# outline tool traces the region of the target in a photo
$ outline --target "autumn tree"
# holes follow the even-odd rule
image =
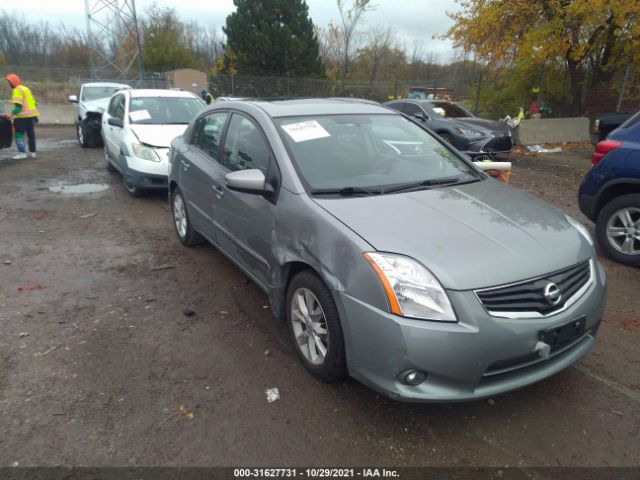
[[[265,74],[320,77],[324,76],[324,68],[319,55],[318,42],[305,0],[233,0],[237,10],[227,17],[223,30],[227,37],[225,52],[225,70],[236,71],[242,74]]]
[[[173,8],[160,8],[154,5],[147,10],[142,25],[142,54],[145,70],[149,72],[170,70],[180,68],[190,67],[194,65],[194,60],[185,29],[185,25],[180,19]]]
[[[455,46],[469,52],[474,52],[479,60],[485,62],[489,68],[513,67],[525,70],[535,66],[542,68],[547,64],[553,67],[559,63],[566,71],[569,87],[571,114],[580,114],[583,83],[588,75],[594,82],[606,80],[612,71],[627,63],[640,61],[640,2],[636,0],[464,0],[461,11],[448,14],[456,22],[448,33]]]
[[[342,84],[343,90],[345,82],[348,77],[354,54],[357,29],[362,20],[365,13],[377,7],[369,0],[337,0],[337,4],[340,16],[340,23],[336,26],[331,23],[330,27],[336,40],[339,53]]]

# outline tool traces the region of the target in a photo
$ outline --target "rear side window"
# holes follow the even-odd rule
[[[193,145],[195,146],[212,158],[217,161],[220,141],[224,125],[229,115],[229,112],[218,112],[206,116],[199,121],[197,128],[192,141]]]
[[[266,174],[268,169],[269,161],[269,148],[264,139],[258,126],[246,117],[238,114],[234,114],[230,122],[225,139],[223,165],[233,171],[248,169],[258,169]]]

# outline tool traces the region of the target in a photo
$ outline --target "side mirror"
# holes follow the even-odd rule
[[[75,95],[69,95],[68,97],[68,101],[71,103],[78,103],[78,97]]]
[[[115,117],[109,117],[108,122],[109,125],[115,126],[121,128],[125,127],[124,126],[124,124],[123,120],[120,119]]]
[[[414,114],[414,118],[421,120],[422,122],[426,122],[427,118],[426,117],[423,113],[416,113],[418,114]]]
[[[228,173],[225,178],[226,185],[229,189],[245,193],[264,195],[269,195],[274,193],[272,186],[266,184],[266,178],[263,172],[258,169],[249,169],[247,170],[241,170]]]

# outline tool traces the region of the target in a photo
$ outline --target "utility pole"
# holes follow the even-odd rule
[[[92,79],[100,80],[109,79],[129,80],[136,79],[140,82],[144,76],[144,72],[142,60],[140,34],[135,4],[135,0],[84,0],[89,51],[89,62]],[[138,74],[133,79],[132,70],[133,66],[137,66]]]

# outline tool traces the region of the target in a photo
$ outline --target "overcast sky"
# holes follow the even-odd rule
[[[375,11],[367,13],[364,19],[362,29],[376,25],[392,25],[400,35],[401,39],[409,45],[415,38],[424,41],[425,50],[435,53],[440,61],[449,61],[453,55],[450,43],[446,41],[432,40],[433,36],[445,33],[452,23],[444,12],[460,8],[453,0],[373,0],[377,7]],[[21,10],[28,13],[28,18],[36,20],[46,20],[54,24],[61,22],[66,25],[85,29],[84,0],[53,1],[49,0],[26,0]],[[214,25],[220,29],[224,25],[226,16],[235,10],[232,0],[156,0],[156,5],[174,7],[184,19],[195,20],[204,25]],[[331,21],[337,21],[339,15],[335,0],[307,0],[313,22],[324,27]],[[137,11],[142,11],[154,2],[150,0],[136,0]]]

